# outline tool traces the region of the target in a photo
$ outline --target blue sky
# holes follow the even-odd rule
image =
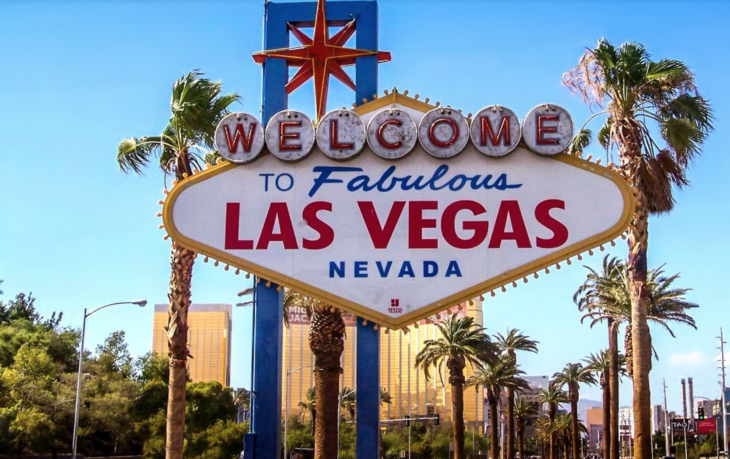
[[[159,133],[168,118],[171,83],[195,67],[242,95],[240,110],[259,112],[261,70],[249,56],[262,48],[262,5],[259,1],[187,2],[2,2],[0,6],[0,54],[4,67],[0,75],[0,137],[5,139],[0,161],[0,277],[5,301],[19,292],[33,291],[42,314],[63,310],[65,324],[80,327],[83,310],[109,302],[145,298],[152,303],[165,303],[169,270],[169,244],[163,241],[156,214],[164,185],[162,173],[151,167],[144,177],[121,175],[114,159],[121,138]],[[729,101],[726,78],[730,70],[724,44],[730,42],[728,7],[721,2],[548,2],[380,1],[380,48],[392,52],[393,61],[380,66],[380,90],[395,86],[470,112],[498,102],[522,116],[539,103],[550,102],[565,106],[580,125],[591,112],[561,84],[561,74],[574,66],[584,49],[604,36],[616,44],[630,40],[642,42],[653,56],[684,60],[696,74],[698,86],[715,108],[716,129],[689,173],[693,186],[676,194],[678,204],[670,216],[651,219],[650,265],[665,264],[669,273],[682,272],[679,285],[693,288],[689,298],[702,306],[694,313],[699,330],[676,325],[677,340],[656,328],[653,341],[661,357],[652,370],[652,403],[661,403],[661,378],[667,379],[670,410],[681,407],[679,376],[694,377],[696,395],[714,397],[718,391],[716,336],[723,325],[730,334],[730,315],[723,292],[728,256],[728,181]],[[539,354],[520,357],[527,374],[550,374],[606,346],[606,331],[582,325],[571,296],[586,274],[577,263],[485,302],[485,326],[493,333],[515,326],[541,342]],[[87,343],[92,348],[114,330],[126,330],[132,353],[139,356],[151,349],[152,308],[121,306],[90,317]],[[193,300],[198,303],[234,303],[246,280],[199,262],[193,276]],[[234,309],[232,386],[248,386],[250,363],[250,309]],[[295,92],[290,105],[312,114],[312,83]],[[330,107],[349,105],[355,96],[336,81],[331,84]],[[622,405],[631,399],[630,384],[622,384]],[[585,388],[584,397],[600,400],[598,388]],[[625,245],[620,243],[611,253],[624,257]],[[584,261],[598,267],[599,255]]]

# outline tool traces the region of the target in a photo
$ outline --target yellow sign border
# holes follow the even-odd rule
[[[188,249],[285,286],[353,313],[360,317],[390,328],[397,329],[429,317],[452,306],[472,299],[480,295],[525,277],[562,261],[615,239],[630,225],[634,203],[634,198],[626,181],[618,174],[612,170],[564,153],[550,158],[607,178],[614,182],[621,192],[624,203],[624,210],[621,218],[613,227],[597,235],[530,263],[430,304],[408,314],[395,318],[378,312],[325,291],[249,262],[191,239],[181,234],[174,225],[172,212],[176,199],[185,189],[209,178],[241,166],[229,163],[220,164],[186,179],[176,185],[169,193],[163,207],[163,223],[168,233],[174,242]]]

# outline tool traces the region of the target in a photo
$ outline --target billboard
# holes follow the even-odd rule
[[[316,128],[304,114],[287,110],[274,116],[264,132],[253,116],[242,113],[219,126],[220,152],[231,160],[185,179],[171,190],[162,210],[166,230],[177,244],[322,300],[377,323],[394,328],[405,326],[505,285],[528,282],[527,276],[551,267],[619,236],[629,225],[633,200],[626,182],[613,170],[563,153],[572,134],[572,121],[561,107],[545,105],[534,108],[520,125],[513,112],[503,107],[483,109],[473,121],[448,107],[441,113],[435,107],[395,93],[392,98],[378,99],[353,110],[326,115]]]

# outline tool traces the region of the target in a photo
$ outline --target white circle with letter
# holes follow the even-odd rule
[[[541,155],[552,156],[565,151],[569,146],[574,134],[574,126],[572,118],[566,109],[552,104],[541,104],[531,110],[526,117],[523,123],[522,132],[525,142],[529,149]]]
[[[217,149],[221,156],[232,163],[241,164],[249,163],[257,158],[263,149],[265,141],[264,138],[264,129],[262,125],[256,117],[250,114],[241,112],[227,114],[218,125],[215,132],[215,144]]]
[[[283,110],[274,115],[267,125],[265,136],[266,144],[270,152],[276,157],[281,160],[289,162],[299,161],[307,156],[311,151],[315,141],[315,135],[314,128],[310,119],[304,114],[300,112],[292,110]]]
[[[427,112],[421,120],[419,125],[418,136],[421,144],[427,153],[437,158],[445,159],[453,157],[460,153],[465,147],[469,140],[469,127],[465,117],[458,111],[449,107],[440,107]]]
[[[481,109],[476,115],[471,123],[470,132],[471,139],[476,149],[480,152],[490,157],[502,157],[507,155],[513,151],[518,146],[521,136],[521,128],[519,118],[509,109],[499,105],[493,105]]]
[[[324,155],[334,160],[348,160],[357,156],[362,150],[366,141],[365,125],[359,116],[353,112],[348,110],[341,109],[328,112],[319,122],[316,133],[316,141],[317,145]]]
[[[367,128],[367,141],[373,151],[379,156],[383,158],[393,160],[405,157],[413,148],[417,141],[417,129],[416,124],[409,114],[397,108],[386,108],[373,116],[369,122]]]

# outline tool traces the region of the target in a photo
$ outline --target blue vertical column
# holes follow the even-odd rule
[[[266,458],[280,458],[282,445],[280,416],[282,403],[282,379],[281,374],[283,326],[283,292],[277,291],[278,286],[272,282],[268,288],[263,280],[255,286],[256,294],[254,329],[254,388],[252,426],[254,445],[250,445],[251,439],[246,440],[246,448],[255,447],[255,457],[247,453],[247,457]]]
[[[244,440],[245,454],[246,459],[263,459],[280,458],[282,449],[281,427],[282,387],[283,306],[283,292],[276,291],[279,285],[272,283],[266,288],[266,279],[255,285],[253,371],[252,428],[253,435],[247,435]],[[288,77],[286,64],[283,60],[267,59],[263,66],[262,97],[262,121],[265,125],[273,115],[287,107],[287,95],[284,89]],[[273,17],[268,2],[265,7],[264,38],[264,49],[282,48],[288,46],[288,34],[286,22]]]
[[[363,320],[359,318],[357,328],[356,390],[357,419],[356,458],[361,459],[379,459],[380,445],[380,332],[374,329],[374,324],[363,325]],[[358,13],[357,22],[356,46],[360,49],[378,50],[377,2],[366,2]],[[356,65],[356,100],[358,105],[362,104],[364,99],[371,100],[378,90],[377,56],[370,56],[358,59]]]

